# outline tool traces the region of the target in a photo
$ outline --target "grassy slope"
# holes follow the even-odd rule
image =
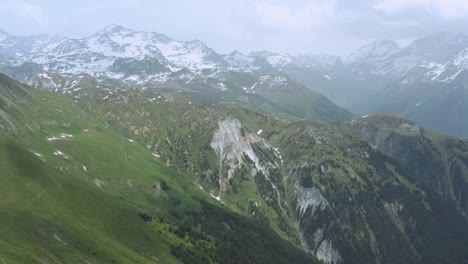
[[[0,259],[9,263],[40,262],[92,262],[143,263],[158,260],[162,263],[219,261],[227,257],[234,260],[242,256],[249,258],[251,262],[314,262],[301,249],[283,240],[268,228],[263,227],[258,223],[219,207],[219,203],[195,183],[196,178],[166,167],[144,146],[102,123],[94,109],[87,108],[89,102],[75,102],[73,98],[23,87],[1,75],[3,81],[0,93],[6,91],[5,87],[15,87],[15,97],[1,93],[2,100],[10,102],[2,105],[2,110],[9,115],[0,120],[3,134],[0,147],[1,191],[6,199],[2,199],[0,220],[1,244]],[[241,248],[245,240],[251,241],[250,248]],[[198,252],[204,252],[214,249],[214,253],[200,256]],[[224,232],[231,234],[229,241],[223,241]],[[213,219],[209,214],[214,212],[219,216]],[[234,243],[237,247],[229,248],[227,243]],[[62,133],[73,137],[59,138]],[[271,253],[271,247],[278,247]],[[52,137],[61,139],[47,140]]]
[[[1,251],[0,256],[7,263],[45,262],[62,263],[103,262],[134,263],[138,262],[149,263],[152,255],[166,262],[176,262],[175,258],[168,253],[168,245],[157,236],[152,236],[149,227],[142,225],[138,215],[138,210],[127,202],[116,198],[76,179],[65,175],[50,167],[29,151],[13,140],[3,137],[0,144],[0,152],[2,173],[1,182],[2,194],[7,198],[1,200],[2,214],[0,218],[2,228]],[[143,252],[148,253],[146,257],[141,256]]]

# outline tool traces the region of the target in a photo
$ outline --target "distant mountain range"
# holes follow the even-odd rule
[[[309,56],[314,59],[315,63],[298,63],[303,56],[280,55],[263,52],[257,54],[269,61],[274,67],[301,83],[314,90],[327,96],[331,101],[356,113],[365,114],[381,112],[391,112],[403,115],[427,127],[457,136],[468,137],[468,88],[466,83],[468,64],[468,36],[463,33],[442,33],[418,39],[402,49],[395,41],[387,40],[379,41],[362,47],[341,61],[338,57],[328,56]]]
[[[229,54],[218,54],[200,41],[178,41],[162,34],[136,31],[116,25],[110,25],[91,36],[83,39],[69,39],[47,36],[14,37],[3,32],[0,47],[3,60],[0,70],[21,81],[36,87],[52,90],[66,88],[78,78],[88,75],[99,81],[119,87],[137,87],[154,91],[179,93],[188,96],[197,101],[207,103],[235,103],[256,111],[294,119],[311,119],[328,121],[350,119],[352,115],[346,110],[335,105],[323,96],[307,88],[276,69],[264,59],[254,56],[248,56],[236,51]],[[26,43],[20,49],[18,42]]]
[[[393,40],[382,40],[362,47],[345,58],[325,54],[317,55],[300,55],[280,54],[268,51],[259,51],[246,54],[236,51],[226,54],[219,54],[200,41],[177,41],[163,34],[137,31],[111,24],[89,37],[81,39],[69,39],[57,36],[13,36],[0,31],[0,71],[35,87],[52,90],[66,88],[86,75],[116,87],[137,87],[158,92],[180,93],[202,103],[239,104],[252,110],[285,118],[329,121],[350,119],[352,115],[347,109],[356,114],[362,115],[380,112],[394,112],[409,118],[426,127],[457,136],[468,137],[468,103],[465,77],[468,66],[468,36],[463,33],[443,33],[415,40],[406,47],[401,47]]]

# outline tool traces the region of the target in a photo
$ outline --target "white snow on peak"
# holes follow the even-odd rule
[[[223,58],[200,41],[178,41],[157,33],[135,31],[116,25],[110,25],[90,37],[82,39],[66,39],[46,52],[33,53],[20,58],[17,63],[19,65],[30,60],[44,66],[48,70],[64,74],[89,74],[95,77],[102,77],[121,78],[120,72],[115,72],[115,67],[124,62],[142,61],[148,59],[156,59],[165,67],[173,72],[186,68],[193,72],[198,72],[226,67],[227,63]],[[167,76],[149,76],[156,81],[166,81]],[[134,82],[138,82],[139,76],[135,75],[127,79]]]
[[[224,59],[228,62],[229,66],[228,69],[233,71],[237,71],[250,72],[260,69],[260,67],[254,65],[255,59],[254,57],[244,55],[238,51],[233,51],[233,52],[229,54],[224,56]]]
[[[192,41],[182,42],[173,40],[166,42],[160,42],[156,44],[157,48],[161,51],[165,58],[166,58],[175,65],[181,68],[187,68],[191,70],[214,69],[220,67],[219,63],[216,59],[217,54],[200,41]]]
[[[384,41],[375,42],[364,46],[359,49],[355,52],[348,56],[345,61],[346,64],[361,63],[368,63],[380,61],[386,59],[400,51],[401,49],[396,42],[388,40],[382,40]]]
[[[453,64],[459,68],[462,69],[468,69],[468,48],[459,53],[455,58]]]
[[[294,58],[290,55],[282,55],[276,54],[278,55],[273,55],[266,58],[268,62],[269,63],[273,66],[278,68],[278,67],[280,68],[292,63]]]

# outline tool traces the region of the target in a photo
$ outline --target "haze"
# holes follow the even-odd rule
[[[355,1],[341,0],[330,1],[316,0],[277,1],[273,0],[202,0],[198,1],[178,0],[174,1],[164,0],[155,1],[145,0],[60,1],[54,0],[2,0],[0,4],[0,28],[14,35],[45,34],[55,34],[78,38],[89,36],[104,26],[110,24],[119,24],[133,29],[160,32],[181,40],[201,39],[219,52],[227,52],[237,49],[244,52],[265,49],[279,52],[300,53],[329,53],[341,55],[348,54],[363,44],[380,39],[393,39],[404,45],[413,39],[443,31],[464,31],[468,23],[468,1],[460,0],[359,0]]]

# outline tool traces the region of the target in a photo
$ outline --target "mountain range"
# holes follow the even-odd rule
[[[69,39],[57,36],[12,36],[2,31],[0,39],[0,70],[21,81],[33,86],[51,90],[60,89],[85,75],[91,76],[99,81],[119,87],[137,87],[158,92],[168,92],[181,94],[203,103],[238,104],[255,111],[290,119],[307,119],[328,121],[352,119],[353,114],[360,115],[383,112],[390,112],[402,115],[424,126],[442,132],[464,137],[468,136],[466,92],[464,77],[467,65],[468,36],[463,33],[443,33],[418,39],[405,47],[400,47],[395,41],[383,40],[362,47],[345,58],[325,54],[317,55],[300,55],[280,54],[268,51],[252,52],[246,55],[238,51],[221,55],[200,41],[178,41],[159,33],[135,31],[118,25],[110,25],[89,37],[81,39]]]
[[[161,34],[135,31],[116,25],[110,25],[89,37],[82,39],[61,39],[57,37],[33,36],[28,39],[29,45],[17,53],[16,37],[7,37],[1,42],[0,47],[5,55],[2,71],[19,80],[34,86],[51,90],[64,88],[64,83],[72,83],[75,78],[87,75],[95,78],[99,81],[121,87],[136,87],[162,92],[171,92],[185,95],[199,102],[210,103],[240,104],[250,109],[268,114],[273,113],[286,118],[301,119],[312,119],[328,121],[350,119],[352,114],[346,110],[335,105],[323,96],[305,87],[274,68],[267,62],[259,58],[245,55],[236,51],[225,55],[217,53],[200,41],[178,41]],[[46,46],[44,38],[50,39]]]
[[[466,121],[465,34],[444,34],[417,40],[404,49],[391,41],[382,41],[365,46],[345,59],[329,55],[284,55],[268,51],[220,54],[199,41],[176,41],[162,34],[136,31],[112,24],[87,38],[71,39],[55,36],[13,36],[0,31],[0,70],[10,76],[0,74],[0,211],[0,262],[12,263],[390,263],[468,263],[468,140],[435,132],[430,128],[464,137]],[[356,113],[370,113],[360,117],[341,107],[344,103]]]
[[[468,128],[467,124],[468,106],[467,89],[464,81],[467,70],[468,36],[463,33],[441,33],[433,36],[425,37],[415,40],[406,47],[400,47],[395,41],[383,40],[362,47],[343,60],[337,57],[329,56],[309,56],[317,62],[299,63],[301,56],[282,55],[264,52],[259,54],[278,69],[297,81],[314,90],[328,97],[333,102],[352,111],[357,114],[367,114],[383,112],[397,113],[411,119],[424,126],[442,132],[463,137],[468,137]],[[322,58],[321,64],[317,58]]]

